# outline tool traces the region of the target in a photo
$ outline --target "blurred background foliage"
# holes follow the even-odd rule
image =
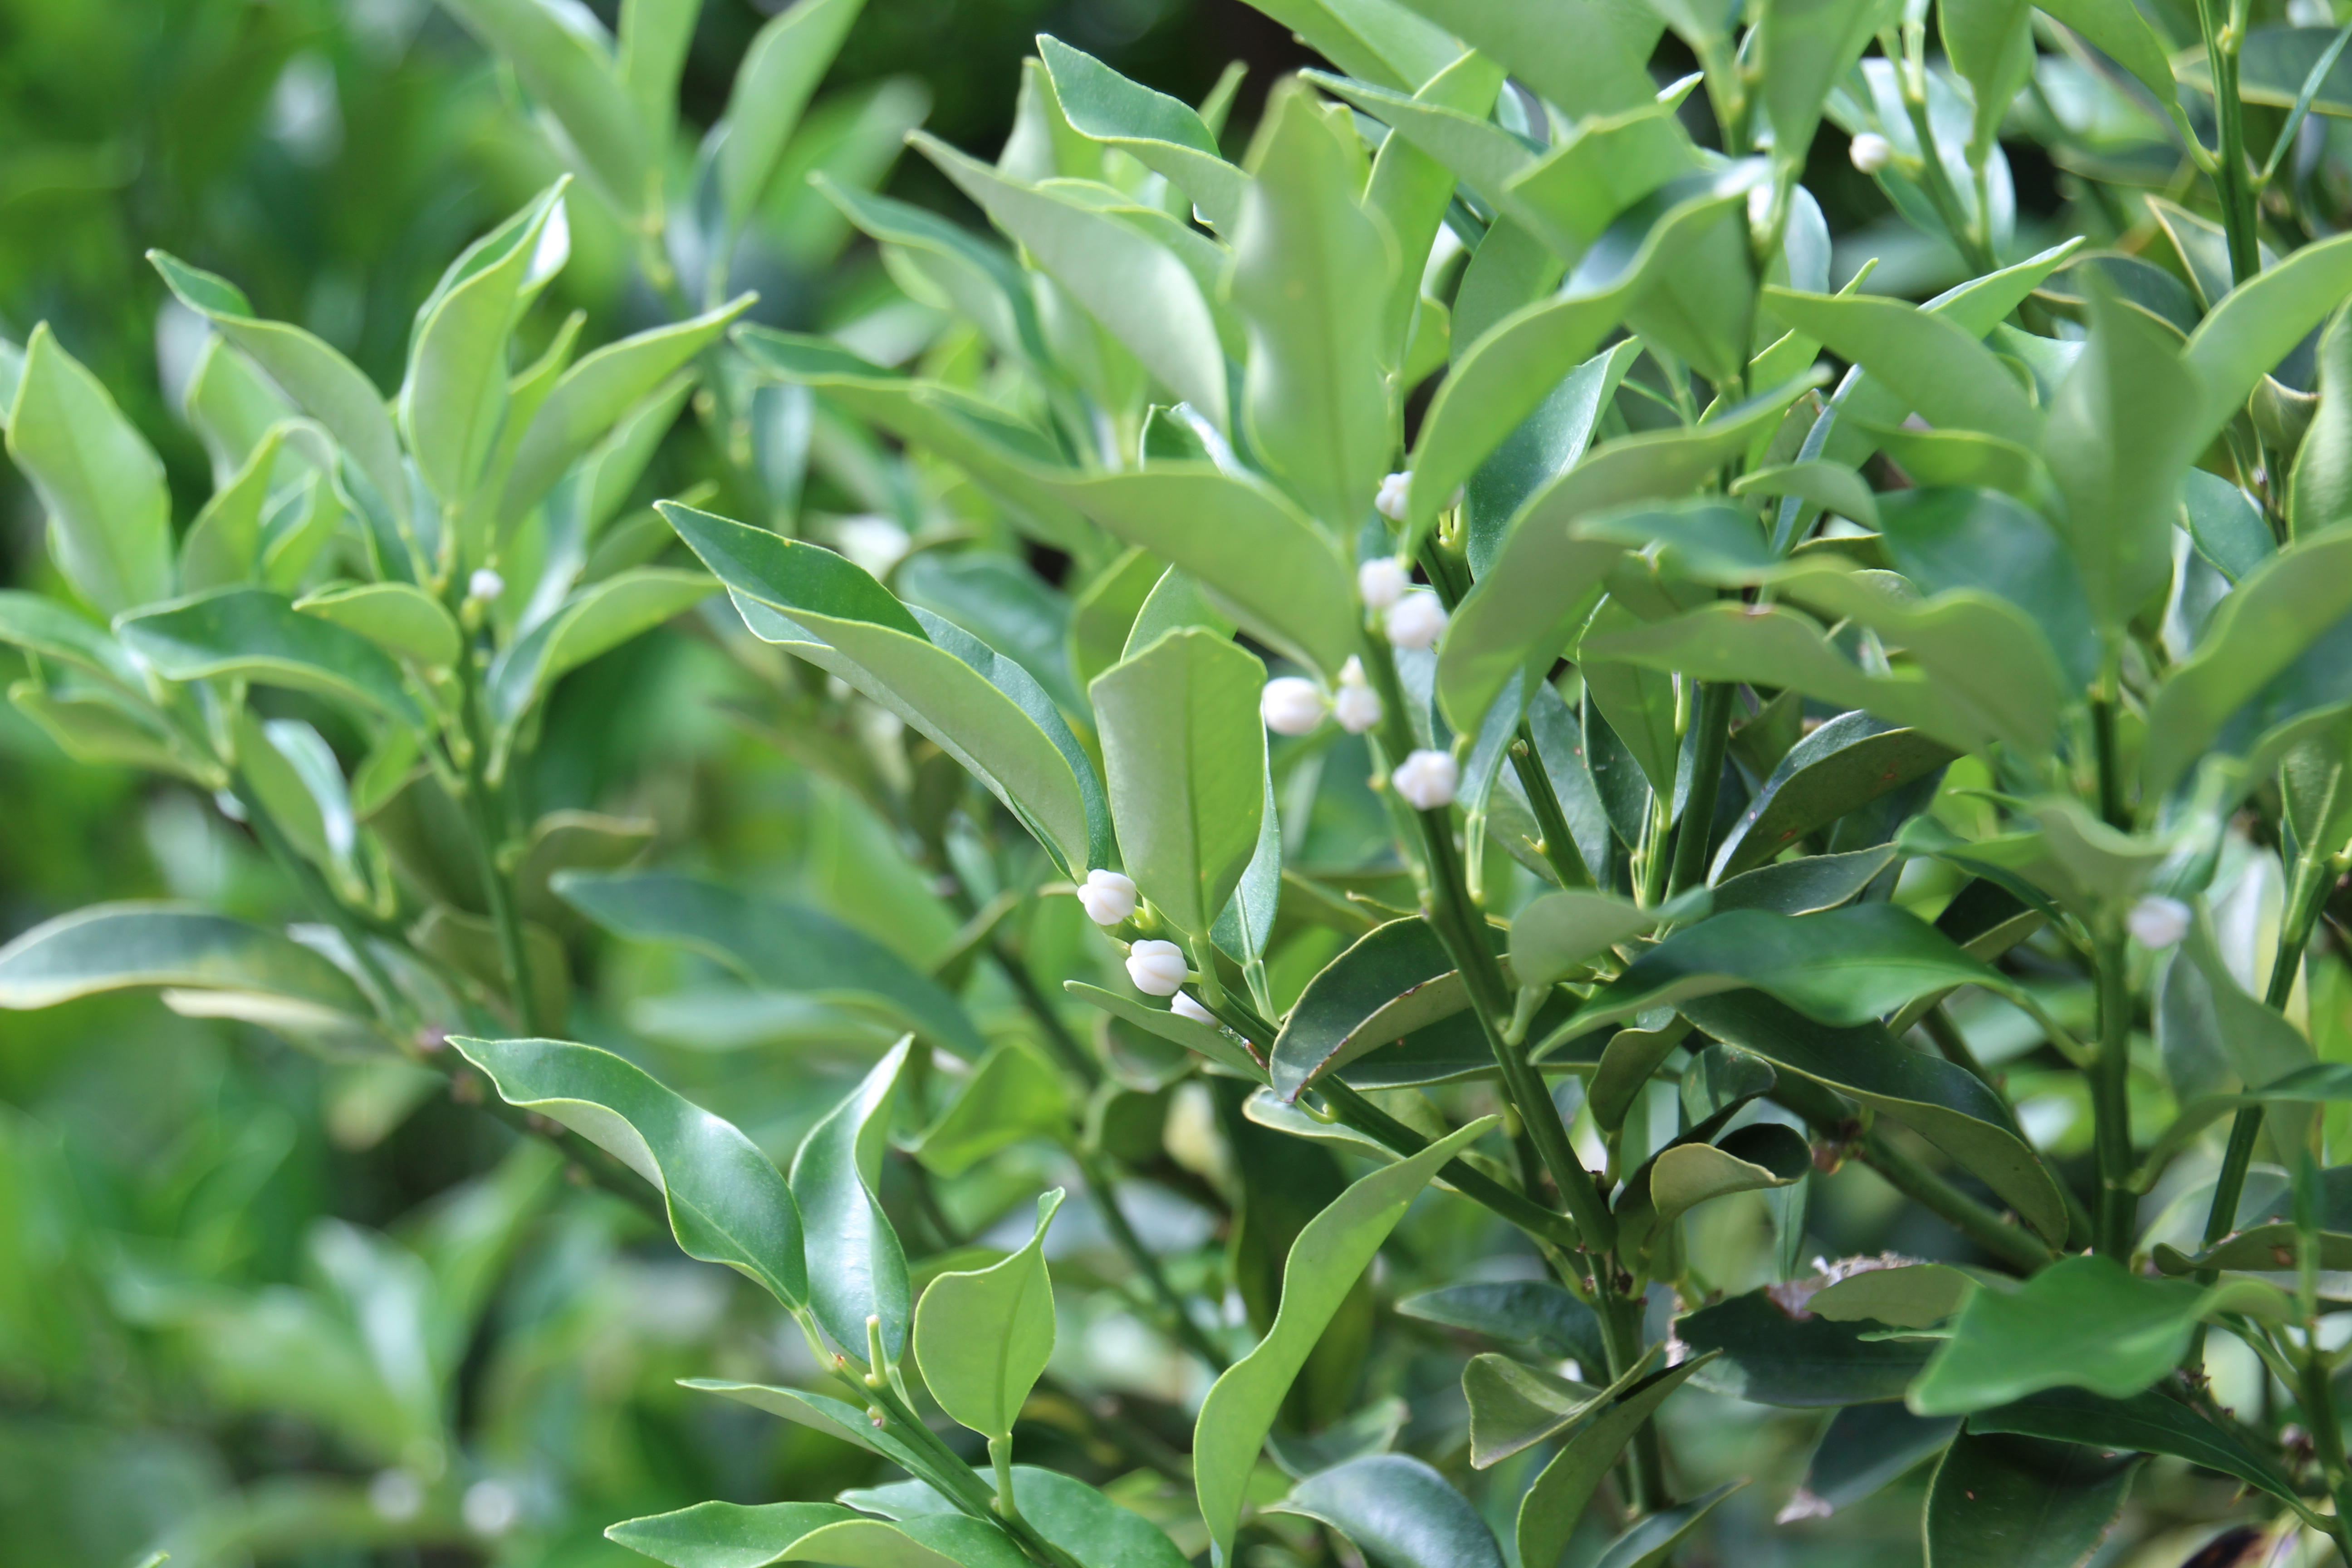
[[[329,1068],[248,1026],[174,1016],[146,997],[107,996],[0,1022],[0,1564],[114,1564],[163,1543],[183,1563],[584,1563],[639,1561],[600,1537],[605,1522],[709,1497],[814,1500],[871,1479],[869,1458],[828,1437],[677,1390],[680,1375],[775,1376],[799,1354],[730,1275],[685,1261],[635,1206],[568,1184],[551,1155],[397,1072]],[[0,0],[0,336],[47,321],[165,457],[184,521],[209,489],[203,448],[175,410],[199,336],[142,258],[156,246],[241,283],[261,314],[303,322],[392,385],[415,308],[452,254],[560,172],[510,78],[430,0]],[[852,791],[773,745],[779,690],[705,636],[637,641],[566,681],[550,710],[535,786],[541,810],[572,805],[654,821],[661,861],[818,904],[927,966],[951,949],[959,921],[898,836]],[[1234,0],[869,0],[786,166],[832,166],[969,219],[929,165],[898,156],[910,125],[991,155],[1010,129],[1021,60],[1048,30],[1139,79],[1197,102],[1233,59],[1250,68],[1226,141],[1240,146],[1274,77],[1308,58],[1281,27]],[[301,912],[257,848],[183,786],[69,762],[11,708],[0,704],[0,939],[99,898],[188,898],[273,923]],[[591,948],[574,1028],[641,1056],[680,1091],[722,1103],[771,1152],[784,1151],[875,1054],[875,1027],[844,1013],[750,1008],[712,963],[671,951]],[[1033,1458],[1108,1481],[1141,1510],[1178,1494],[1152,1468],[1198,1373],[1127,1310],[1121,1258],[1076,1203],[1056,1234],[1056,1268],[1086,1315],[1024,1431]],[[1134,1096],[1129,1212],[1187,1288],[1226,1268],[1211,1197],[1238,1161],[1297,1158],[1199,1090]],[[759,320],[822,330],[902,307],[873,251],[798,180],[778,180],[738,279],[762,292]],[[663,320],[619,227],[582,191],[572,199],[572,258],[539,321],[586,310],[593,342]],[[1700,1469],[1746,1470],[1785,1495],[1818,1422],[1696,1397],[1676,1404],[1677,1438]],[[1878,286],[1930,288],[1945,265],[1824,137],[1807,178],[1847,248],[1889,255]],[[1948,1250],[1858,1164],[1822,1185],[1811,1227],[1834,1252]],[[1384,1341],[1369,1376],[1413,1424],[1457,1423],[1459,1348],[1427,1326]],[[742,0],[706,0],[685,77],[679,160],[712,118],[763,10]],[[2011,143],[2021,229],[2113,236],[2115,225],[2025,140]],[[1011,941],[1039,974],[1102,964],[1068,899],[1024,905]],[[1916,1490],[1856,1510],[1831,1562],[1888,1562],[1916,1554]],[[39,510],[13,470],[0,466],[0,573],[11,585],[46,585]],[[668,495],[727,475],[698,426],[683,420],[643,490]],[[999,1213],[929,1214],[910,1174],[888,1193],[929,1243],[977,1240]],[[1407,1228],[1398,1250],[1433,1281],[1475,1254],[1475,1237]],[[1726,1205],[1722,1247],[1769,1268],[1759,1214]],[[821,455],[809,504],[845,514],[870,506]],[[984,1026],[1019,1028],[1003,978],[983,969],[971,998]],[[1293,1174],[1307,1215],[1337,1173],[1327,1158]]]

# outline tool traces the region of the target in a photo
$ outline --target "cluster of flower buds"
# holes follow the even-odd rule
[[[1392,769],[1389,780],[1399,796],[1417,810],[1441,809],[1454,803],[1460,781],[1460,768],[1450,752],[1430,749],[1416,749]]]
[[[1349,733],[1362,733],[1377,726],[1384,714],[1380,697],[1368,683],[1360,660],[1351,656],[1341,670],[1337,694],[1329,699],[1315,681],[1292,675],[1269,679],[1261,695],[1261,716],[1267,729],[1277,734],[1297,736],[1312,732],[1329,711]]]

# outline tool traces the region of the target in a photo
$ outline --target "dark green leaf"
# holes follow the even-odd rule
[[[1596,1369],[1607,1364],[1598,1320],[1592,1310],[1560,1286],[1545,1281],[1455,1284],[1402,1299],[1395,1309],[1402,1315],[1529,1348],[1552,1360],[1572,1359]]]
[[[1660,1568],[1669,1561],[1681,1542],[1720,1502],[1747,1484],[1744,1479],[1727,1482],[1689,1502],[1646,1516],[1617,1537],[1595,1561],[1594,1568]]]
[[[1406,1455],[1381,1454],[1358,1458],[1304,1479],[1272,1511],[1303,1514],[1341,1531],[1379,1568],[1503,1568],[1504,1558],[1492,1532],[1467,1500],[1426,1463]]]
[[[1700,1379],[1702,1386],[1759,1404],[1800,1407],[1846,1405],[1900,1398],[1927,1360],[1933,1345],[1921,1341],[1864,1338],[1870,1326],[1793,1314],[1775,1300],[1769,1286],[1709,1306],[1677,1321],[1677,1337],[1695,1351],[1719,1351]]]
[[[1717,882],[1766,864],[1801,838],[1948,764],[1958,753],[1916,731],[1891,726],[1862,711],[1843,714],[1820,726],[1792,747],[1758,793],[1717,853],[1712,875]]]
[[[2053,1388],[2001,1406],[1971,1414],[1967,1419],[1970,1433],[2011,1433],[2119,1451],[2167,1455],[2222,1472],[2292,1503],[2300,1500],[2290,1480],[2228,1430],[2180,1401],[2155,1389],[2123,1399],[2108,1399],[2079,1388]]]
[[[1718,913],[1743,909],[1758,909],[1790,915],[1810,914],[1838,907],[1856,898],[1894,863],[1898,852],[1892,843],[1866,850],[1804,857],[1744,872],[1717,885],[1713,891],[1712,908]]]
[[[2116,1458],[2084,1447],[2020,1437],[1979,1436],[1966,1433],[1953,1442],[1931,1483],[1926,1519],[1928,1565],[1937,1568],[2072,1568],[2093,1556],[2119,1516],[2139,1463],[2136,1457]]]
[[[1959,1430],[1958,1417],[1921,1417],[1893,1402],[1844,1406],[1835,1413],[1811,1458],[1802,1487],[1778,1517],[1777,1523],[1822,1517],[1864,1500],[1945,1447]]]
[[[877,1319],[882,1352],[895,1363],[906,1354],[912,1303],[904,1251],[878,1198],[882,1159],[887,1148],[894,1101],[911,1047],[902,1040],[807,1134],[791,1165],[791,1195],[805,1221],[809,1260],[807,1295],[816,1319],[841,1349],[863,1360],[867,1352],[869,1319]]]
[[[1616,1463],[1620,1451],[1667,1396],[1714,1359],[1703,1352],[1671,1367],[1650,1371],[1652,1357],[1646,1355],[1595,1401],[1585,1420],[1566,1436],[1557,1455],[1538,1476],[1521,1500],[1516,1521],[1516,1543],[1522,1564],[1557,1564],[1593,1495]]]

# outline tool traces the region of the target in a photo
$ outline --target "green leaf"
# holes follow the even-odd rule
[[[2319,340],[2316,357],[2316,388],[2321,401],[2295,458],[2287,509],[2291,536],[2301,540],[2352,521],[2352,315],[2339,310]],[[2197,512],[2192,503],[2190,514],[2193,527]],[[2268,542],[2266,528],[2258,531]]]
[[[1221,429],[1228,426],[1225,363],[1213,310],[1192,273],[1168,247],[1116,216],[1056,192],[1014,182],[927,134],[919,132],[909,139],[1003,230],[1033,253],[1041,268],[1177,396],[1200,409]]]
[[[509,338],[532,294],[543,243],[552,245],[564,227],[561,181],[510,220],[461,253],[419,315],[396,411],[419,473],[445,508],[454,509],[469,500],[497,444],[509,402]]]
[[[1055,1342],[1055,1317],[1050,1279],[1043,1251],[1045,1232],[1065,1194],[1057,1187],[1038,1198],[1036,1226],[1029,1242],[1001,1263],[983,1270],[940,1274],[924,1291],[913,1320],[914,1350],[926,1384],[950,1418],[994,1441],[1009,1441],[1015,1418],[1048,1362]]]
[[[906,1353],[912,1304],[904,1251],[877,1196],[895,1098],[912,1047],[903,1039],[871,1069],[858,1086],[810,1131],[791,1163],[790,1193],[807,1226],[809,1303],[818,1321],[841,1349],[862,1360],[866,1353],[869,1319],[877,1319],[882,1353],[895,1363]]]
[[[1891,843],[1869,849],[1843,853],[1804,856],[1780,864],[1767,865],[1724,880],[1715,887],[1712,907],[1718,913],[1742,909],[1760,909],[1786,915],[1810,914],[1838,907],[1856,898],[1893,864],[1898,852]]]
[[[250,582],[260,574],[263,514],[284,434],[284,426],[273,426],[255,447],[242,468],[213,493],[191,525],[181,545],[180,579],[189,592]]]
[[[504,1100],[558,1121],[614,1155],[661,1190],[677,1242],[690,1257],[735,1268],[797,1311],[809,1296],[801,1219],[791,1192],[772,1163],[733,1124],[690,1103],[621,1058],[590,1047],[545,1039],[492,1041],[455,1037],[449,1043],[489,1077]]]
[[[740,231],[773,179],[787,143],[805,107],[862,8],[863,0],[806,0],[782,12],[761,26],[746,51],[731,89],[717,157],[718,184],[724,212],[726,244]]]
[[[620,1521],[604,1531],[610,1540],[674,1568],[759,1568],[782,1563],[855,1563],[870,1568],[1011,1568],[1025,1561],[1014,1548],[977,1520],[939,1520],[950,1527],[927,1544],[900,1526],[863,1515],[837,1504],[803,1502],[750,1505],[709,1501],[669,1513]],[[991,1542],[975,1556],[969,1549],[982,1540]]]
[[[106,630],[77,611],[47,596],[17,590],[0,590],[0,641],[16,646],[29,653],[96,675],[131,694],[144,694],[144,679],[126,651]]]
[[[2167,48],[2144,15],[2128,0],[2062,0],[2044,5],[2036,0],[2039,8],[2084,37],[2137,79],[2154,96],[2160,110],[2171,113],[2177,106],[2177,88]]]
[[[2179,431],[2176,450],[2184,455],[2200,451],[2242,409],[2255,385],[2352,293],[2352,236],[2339,236],[2303,247],[2230,292],[2191,333],[2181,358],[2194,374],[2200,399],[2195,417]]]
[[[1650,1371],[1652,1358],[1646,1355],[1592,1403],[1584,1421],[1572,1431],[1522,1498],[1516,1518],[1516,1542],[1522,1564],[1557,1564],[1595,1491],[1616,1463],[1620,1451],[1666,1397],[1711,1360],[1702,1353],[1671,1367]]]
[[[927,626],[868,574],[829,551],[680,505],[663,501],[659,510],[725,586],[755,636],[779,644],[848,682],[932,740],[974,774],[1036,836],[1065,874],[1076,878],[1108,860],[1108,816],[1090,762],[1033,677],[936,616]]]
[[[252,359],[297,406],[324,427],[373,488],[387,509],[403,508],[410,491],[396,429],[381,394],[362,372],[320,338],[298,327],[257,318],[244,294],[224,279],[191,267],[161,250],[150,250],[146,256],[181,303],[205,316],[226,339]],[[496,5],[541,14],[530,0],[491,0]]]
[[[1866,1327],[1811,1315],[1798,1316],[1779,1302],[1769,1287],[1724,1300],[1677,1320],[1676,1337],[1695,1351],[1719,1352],[1706,1366],[1700,1386],[1759,1404],[1801,1408],[1844,1405],[1899,1398],[1929,1357],[1931,1344],[1916,1339],[1865,1338]]]
[[[508,60],[530,95],[553,119],[582,165],[622,214],[642,214],[652,205],[658,150],[648,145],[647,130],[615,65],[611,40],[590,13],[547,5],[541,0],[450,0],[449,9],[493,53]]]
[[[1513,974],[1518,985],[1546,985],[1566,978],[1618,946],[1649,931],[1663,921],[1694,918],[1697,911],[1688,909],[1643,909],[1615,895],[1593,891],[1570,890],[1546,894],[1528,905],[1512,920],[1510,954]]]
[[[1856,363],[1934,426],[1977,430],[2029,448],[2039,443],[2041,420],[2017,379],[1962,326],[1943,315],[1879,297],[1812,295],[1771,286],[1763,291],[1769,309],[1790,325]]]
[[[1412,9],[1499,62],[1574,118],[1645,106],[1656,90],[1645,67],[1664,26],[1654,11],[1626,0],[1543,0],[1539,3],[1505,4],[1490,0],[1408,0]],[[1335,58],[1335,62],[1357,75],[1367,74]]]
[[[121,902],[89,906],[36,926],[0,948],[0,1006],[16,1010],[46,1008],[75,998],[117,990],[152,986],[258,994],[296,1003],[320,1018],[371,1018],[374,1009],[351,979],[323,953],[278,932],[195,907],[165,903]]]
[[[499,510],[500,521],[510,526],[541,499],[561,475],[644,400],[654,395],[757,300],[748,292],[697,317],[605,344],[564,371],[529,419],[503,482]]]
[[[1744,1479],[1722,1484],[1693,1500],[1644,1517],[1615,1538],[1595,1561],[1593,1568],[1664,1568],[1688,1534],[1721,1502],[1748,1484]]]
[[[1802,1136],[1788,1127],[1765,1121],[1730,1132],[1720,1145],[1695,1142],[1678,1144],[1661,1152],[1651,1164],[1647,1180],[1647,1228],[1654,1237],[1689,1209],[1717,1196],[1789,1186],[1811,1170],[1810,1148]]]
[[[37,325],[26,345],[12,405],[5,415],[7,451],[32,484],[52,525],[51,538],[60,573],[92,605],[108,616],[171,596],[174,581],[169,499],[161,461],[91,373],[59,346],[46,322]]]
[[[1041,1137],[1066,1142],[1073,1132],[1067,1092],[1060,1074],[1033,1048],[1015,1039],[998,1043],[978,1062],[953,1101],[923,1133],[912,1150],[927,1169],[950,1179],[962,1174],[982,1160],[1020,1140]],[[919,1308],[917,1352],[920,1354]]]
[[[1265,792],[1257,837],[1249,859],[1232,895],[1216,918],[1209,933],[1218,949],[1245,966],[1262,959],[1273,938],[1279,911],[1283,857],[1280,821],[1271,767],[1261,763]]]
[[[1064,990],[1101,1010],[1252,1079],[1263,1079],[1264,1069],[1246,1050],[1216,1028],[1078,981],[1065,981]]]
[[[1801,838],[1947,765],[1958,753],[1914,730],[1893,728],[1860,711],[1840,715],[1819,727],[1790,750],[1725,839],[1710,874],[1718,881],[1766,864]]]
[[[295,610],[357,633],[390,653],[414,659],[428,668],[447,668],[455,664],[463,648],[462,633],[445,605],[412,583],[386,582],[331,588],[294,602]]]
[[[1051,37],[1041,34],[1036,42],[1064,117],[1078,133],[1127,153],[1183,191],[1213,227],[1231,235],[1239,217],[1248,180],[1240,169],[1223,159],[1214,136],[1192,107],[1132,81],[1087,55]]]
[[[1417,916],[1390,921],[1365,934],[1311,979],[1284,1021],[1269,1058],[1272,1088],[1287,1101],[1319,1076],[1468,1007],[1468,995],[1453,960],[1431,922]]]
[[[701,7],[701,0],[624,0],[619,24],[617,72],[646,127],[647,145],[655,150],[667,148],[675,131],[678,86]]]
[[[755,985],[855,1005],[914,1028],[929,1041],[976,1062],[987,1053],[986,1044],[953,996],[880,942],[811,908],[746,896],[713,883],[673,873],[594,873],[575,870],[557,873],[550,881],[557,896],[603,928],[633,940],[676,943],[716,959]]]
[[[1975,111],[1968,147],[1972,160],[1982,160],[1990,149],[2009,107],[2033,70],[2037,56],[2030,24],[2032,6],[2023,0],[1984,0],[1980,4],[1955,6],[1938,13],[1947,56],[1956,72],[1969,84]]]
[[[887,1426],[876,1426],[865,1407],[803,1389],[701,1379],[681,1379],[678,1385],[701,1392],[710,1392],[840,1439],[857,1448],[880,1456],[911,1474],[923,1474],[928,1462]]]
[[[1580,1416],[1601,1391],[1525,1365],[1507,1357],[1489,1352],[1473,1356],[1465,1367],[1462,1383],[1468,1411],[1471,1460],[1474,1468],[1485,1468],[1543,1441]]]
[[[1089,689],[1101,734],[1108,788],[1124,864],[1155,910],[1191,938],[1203,938],[1235,889],[1257,843],[1265,795],[1258,699],[1265,681],[1263,664],[1240,646],[1199,627],[1176,630],[1098,677]]]
[[[1967,1426],[1974,1434],[2010,1433],[2108,1449],[2166,1455],[2227,1474],[2293,1504],[2301,1501],[2290,1480],[2229,1431],[2181,1402],[2156,1389],[2122,1399],[2108,1399],[2079,1388],[2045,1389],[2017,1402],[1969,1415]]]
[[[234,587],[192,596],[121,618],[117,628],[123,644],[166,679],[241,679],[344,699],[413,725],[422,726],[423,716],[394,661],[363,637],[341,626],[298,612],[285,595],[256,587]]]
[[[217,769],[202,763],[167,730],[160,714],[142,700],[103,688],[64,685],[49,688],[39,679],[28,679],[12,683],[6,691],[11,703],[74,760],[95,765],[133,767],[188,777],[213,786],[222,782]]]
[[[1229,295],[1246,322],[1249,346],[1244,380],[1244,422],[1251,442],[1269,470],[1324,527],[1344,539],[1364,521],[1395,440],[1379,335],[1364,329],[1381,317],[1398,263],[1392,242],[1354,198],[1363,181],[1362,154],[1349,121],[1334,121],[1303,88],[1278,89],[1257,139],[1255,168],[1234,233]]]
[[[2140,762],[2142,791],[2149,799],[2162,795],[2210,750],[2233,715],[2352,611],[2352,536],[2336,535],[2289,545],[2247,576],[2215,609],[2189,658],[2175,667],[2150,703],[2146,746]]]
[[[1951,1444],[1931,1483],[1925,1516],[1929,1568],[2070,1568],[2089,1559],[2110,1532],[2125,1503],[2139,1462],[2137,1457],[2117,1458],[2091,1448],[2024,1438],[1962,1435]]]
[[[1395,1309],[1402,1315],[1526,1347],[1549,1360],[1573,1359],[1596,1370],[1607,1363],[1599,1321],[1593,1310],[1561,1287],[1548,1281],[1458,1283],[1399,1300]]]
[[[1948,1340],[1909,1394],[1910,1406],[1923,1415],[1964,1414],[2009,1403],[2043,1389],[2075,1385],[2115,1399],[2138,1394],[2167,1375],[2179,1362],[2198,1322],[2225,1310],[2284,1317],[2287,1303],[2273,1286],[2240,1279],[2201,1289],[2189,1283],[2137,1278],[2106,1257],[2079,1256],[2065,1258],[2035,1275],[2012,1292],[1980,1290],[1963,1307]]]
[[[639,567],[599,580],[580,590],[522,638],[502,650],[487,675],[493,715],[500,726],[514,726],[559,677],[660,625],[711,595],[717,586],[704,572]]]
[[[1768,0],[1758,32],[1758,67],[1763,105],[1773,129],[1776,161],[1801,170],[1830,89],[1846,76],[1878,26],[1892,21],[1882,0]]]
[[[2066,687],[2085,689],[2096,675],[2100,646],[2077,570],[2058,533],[2042,515],[2010,497],[1987,489],[1944,488],[1916,489],[1886,497],[1879,511],[1884,546],[1897,570],[1927,595],[1975,589],[2021,611],[2052,651]],[[2054,494],[2054,481],[2039,472],[2032,487],[2038,495]],[[1902,460],[1901,441],[1888,440],[1888,450]]]
[[[1889,903],[1867,903],[1802,916],[1785,916],[1757,910],[1735,910],[1685,927],[1638,958],[1621,976],[1596,991],[1566,1026],[1578,1033],[1688,998],[1746,987],[1759,989],[1822,1023],[1851,1026],[1885,1016],[1925,990],[1973,983],[2006,992],[2011,984],[1908,910]]]
[[[2049,415],[2045,455],[2066,505],[2060,530],[2082,575],[2085,594],[2101,626],[2113,628],[2125,623],[2170,580],[2170,523],[2180,479],[2206,437],[2195,427],[2201,368],[2196,363],[2194,342],[2186,365],[2166,331],[2145,316],[2096,293],[2093,295],[2090,347],[2055,394]]]
[[[1908,1328],[1927,1328],[1950,1316],[1977,1287],[1968,1274],[1941,1264],[1916,1264],[1853,1271],[1814,1292],[1804,1305],[1817,1316],[1838,1321],[1866,1320]]]
[[[1143,606],[1170,571],[1146,551],[1130,547],[1076,592],[1072,601],[1065,662],[1081,688],[1124,656],[1131,630]]]
[[[1259,479],[1200,465],[1153,465],[1145,471],[1055,481],[1054,491],[1111,533],[1150,552],[1200,582],[1244,630],[1321,673],[1329,681],[1361,646],[1361,613],[1352,571],[1334,544],[1289,499]]]
[[[1270,1511],[1304,1515],[1337,1530],[1381,1568],[1503,1568],[1504,1559],[1493,1534],[1470,1503],[1427,1463],[1404,1454],[1375,1454],[1357,1458],[1302,1479],[1284,1500],[1268,1506]]]
[[[1148,1520],[1112,1500],[1097,1489],[1068,1476],[1030,1466],[1013,1466],[1013,1496],[1019,1513],[1040,1535],[1081,1564],[1115,1565],[1118,1568],[1183,1568],[1184,1555]],[[884,1514],[912,1531],[927,1518],[953,1518],[949,1502],[926,1482],[912,1481],[845,1492],[842,1495],[859,1508]],[[997,1558],[972,1559],[976,1568],[995,1568]]]
[[[1319,54],[1351,75],[1412,91],[1456,58],[1457,51],[1444,28],[1423,20],[1394,0],[1270,0],[1262,8],[1265,15],[1290,30]]]
[[[1930,1456],[1939,1454],[1959,1430],[1957,1417],[1920,1417],[1895,1402],[1843,1406],[1835,1413],[1813,1452],[1801,1487],[1779,1519],[1818,1518],[1871,1497]]]
[[[1496,1124],[1486,1116],[1437,1141],[1418,1154],[1361,1178],[1308,1223],[1294,1242],[1285,1265],[1280,1304],[1275,1322],[1258,1346],[1218,1378],[1202,1404],[1193,1440],[1194,1486],[1213,1544],[1229,1557],[1243,1508],[1248,1479],[1277,1412],[1327,1324],[1406,1208],[1439,1166]]]
[[[2054,1244],[2068,1230],[2064,1206],[2054,1181],[2019,1133],[2000,1099],[1964,1068],[1910,1051],[1874,1024],[1845,1030],[1814,1025],[1760,994],[1744,991],[1687,1000],[1681,1011],[1709,1036],[1762,1057],[1778,1068],[1815,1080],[1901,1121],[1979,1176],[2038,1234]]]

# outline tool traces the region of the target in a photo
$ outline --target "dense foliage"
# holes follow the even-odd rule
[[[2340,1375],[2351,1261],[2352,991],[2332,901],[2352,856],[2352,26],[2294,5],[1853,0],[1285,0],[1260,7],[1323,62],[1249,96],[1237,68],[1187,102],[1042,35],[992,163],[926,132],[907,83],[816,92],[880,2],[798,0],[749,37],[703,132],[679,114],[697,0],[628,0],[612,26],[556,0],[442,0],[502,74],[544,185],[418,287],[390,397],[343,350],[161,248],[163,363],[211,479],[190,506],[137,414],[45,323],[0,346],[6,447],[47,523],[46,574],[0,596],[19,723],[100,779],[154,778],[140,809],[170,900],[121,868],[0,950],[0,1005],[94,1065],[0,1127],[0,1363],[32,1558],[338,1561],[434,1549],[509,1562],[1453,1568],[1717,1561],[2223,1563],[2352,1554]],[[373,1226],[300,1208],[298,1168],[374,1150]],[[882,191],[902,136],[966,216]],[[574,254],[628,282],[619,314],[562,291]]]

